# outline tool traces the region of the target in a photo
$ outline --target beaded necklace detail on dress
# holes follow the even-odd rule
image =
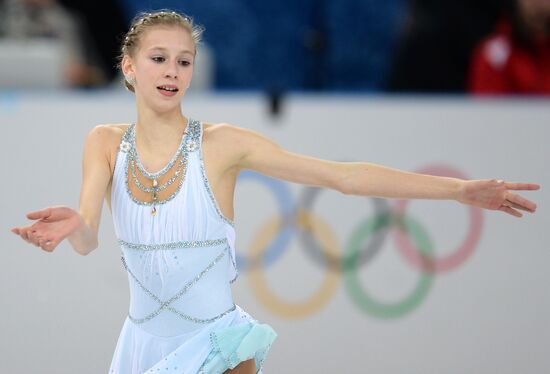
[[[136,146],[136,124],[128,126],[122,137],[113,175],[112,194],[112,210],[116,233],[122,254],[122,264],[127,273],[130,296],[129,310],[118,340],[109,371],[113,374],[138,374],[159,372],[177,374],[221,373],[236,366],[244,358],[255,358],[256,368],[260,369],[266,353],[276,335],[270,327],[259,323],[234,303],[230,284],[237,279],[238,273],[235,258],[235,231],[233,222],[224,216],[219,208],[208,179],[203,158],[204,123],[190,119],[174,155],[163,169],[155,173],[148,172],[141,164]],[[157,199],[153,200],[152,193],[157,191]]]
[[[126,159],[125,174],[125,183],[128,194],[135,203],[142,205],[152,206],[151,214],[155,216],[157,211],[155,206],[163,204],[173,199],[179,191],[185,179],[189,152],[195,151],[199,142],[200,132],[200,122],[190,119],[189,118],[187,126],[179,146],[176,152],[166,166],[158,172],[152,173],[146,170],[142,164],[137,152],[135,136],[135,124],[131,124],[123,136],[121,143],[120,150],[128,154]],[[135,186],[140,190],[146,193],[151,193],[151,201],[143,201],[138,199],[132,192],[130,188],[129,170],[131,171],[132,181]],[[180,180],[174,192],[164,199],[159,199],[159,193],[174,183],[180,176]],[[174,175],[163,184],[159,185],[158,179],[168,173],[173,167],[179,158],[179,162]],[[137,171],[145,178],[150,180],[151,186],[145,186],[138,178]]]

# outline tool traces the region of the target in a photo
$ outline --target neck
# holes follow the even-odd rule
[[[136,124],[139,139],[139,143],[148,148],[153,149],[165,148],[173,143],[179,143],[182,135],[185,130],[187,123],[187,118],[183,115],[180,106],[175,111],[160,113],[154,111],[149,108],[138,107],[138,112]]]

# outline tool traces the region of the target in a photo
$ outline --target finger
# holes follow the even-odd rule
[[[531,183],[520,183],[506,182],[505,185],[507,189],[514,190],[536,190],[540,189],[540,185]]]
[[[30,242],[34,245],[38,247],[39,245],[39,241],[41,237],[33,230],[34,231],[30,231],[29,235],[28,235]]]
[[[498,209],[500,210],[516,217],[518,217],[518,218],[523,216],[520,212],[508,206],[502,206]]]
[[[529,212],[533,212],[535,211],[526,207],[515,203],[509,200],[505,200],[505,202],[503,202],[503,205],[511,207],[517,209]]]
[[[29,240],[33,245],[38,246],[39,246],[39,240],[42,239],[42,234],[36,230],[34,228],[33,230],[31,225],[31,228],[28,232],[28,236]]]
[[[46,208],[44,209],[27,213],[26,217],[29,219],[35,220],[40,219],[47,219],[51,214],[51,208]]]
[[[513,204],[523,207],[519,209],[521,209],[533,212],[535,211],[537,207],[535,203],[518,195],[509,193],[507,197],[506,195],[506,200]]]
[[[41,243],[41,247],[44,251],[48,252],[52,252],[56,246],[53,240],[46,240]]]
[[[49,246],[51,242],[50,240],[42,239],[41,238],[38,242],[39,245],[43,250],[48,251],[49,251]]]
[[[16,232],[17,232],[20,237],[24,240],[28,242],[29,242],[29,236],[31,229],[32,231],[31,226],[26,226],[28,227],[15,228],[11,231]]]
[[[29,233],[30,235],[30,229],[23,229],[21,232],[21,237],[28,242],[30,242]]]
[[[21,232],[19,228],[12,228],[11,231],[12,232],[17,235],[20,235],[20,231]]]

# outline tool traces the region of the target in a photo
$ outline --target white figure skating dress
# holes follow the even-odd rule
[[[117,156],[112,185],[112,212],[115,230],[123,254],[122,261],[128,273],[130,296],[129,314],[125,321],[116,346],[109,373],[124,374],[161,373],[222,373],[245,360],[254,358],[259,373],[264,358],[276,335],[270,326],[258,323],[233,302],[230,285],[237,277],[235,258],[235,233],[233,223],[222,214],[214,197],[205,173],[201,147],[203,127],[201,122],[190,119],[179,148],[165,168],[157,173],[150,173],[141,165],[135,144],[135,125],[130,125],[124,133]],[[147,202],[138,200],[132,193],[129,183],[137,183],[137,170],[149,178],[159,178],[168,171],[179,169],[184,175],[174,183],[174,192],[163,200]]]

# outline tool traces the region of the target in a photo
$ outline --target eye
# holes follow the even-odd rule
[[[150,58],[154,61],[158,63],[166,61],[165,60],[165,58],[161,56],[153,56],[155,57]]]
[[[188,66],[191,65],[191,62],[186,60],[183,60],[179,61],[180,65],[184,66]]]

